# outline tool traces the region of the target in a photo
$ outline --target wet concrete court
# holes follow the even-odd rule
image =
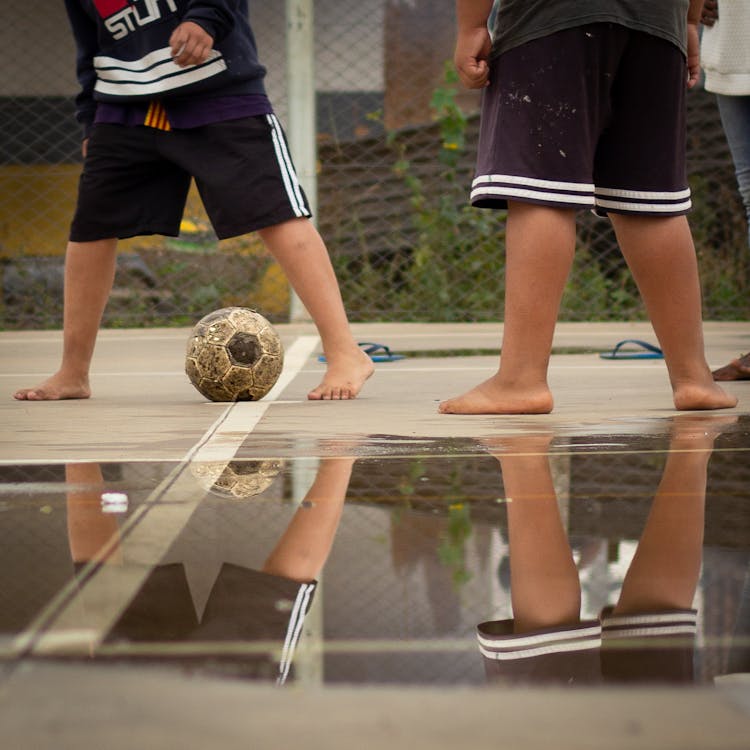
[[[557,404],[554,414],[536,417],[463,417],[436,414],[437,400],[463,391],[493,370],[499,333],[497,325],[356,325],[358,340],[383,342],[407,358],[379,365],[362,398],[352,403],[308,403],[303,396],[321,378],[318,341],[307,326],[278,326],[288,355],[278,386],[261,403],[206,404],[181,372],[187,330],[104,331],[96,354],[91,401],[47,403],[0,402],[0,739],[3,747],[187,747],[267,745],[360,746],[589,747],[748,748],[750,724],[750,383],[728,384],[741,399],[738,409],[710,414],[674,412],[662,360],[606,361],[596,355],[626,337],[656,341],[647,324],[561,324],[550,373]],[[56,365],[60,343],[56,332],[0,333],[0,384],[6,394],[37,381]],[[747,324],[707,324],[709,363],[718,366],[747,348]]]

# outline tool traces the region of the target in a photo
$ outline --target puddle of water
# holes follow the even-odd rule
[[[50,601],[76,580],[77,572],[119,534],[121,526],[139,507],[168,472],[168,466],[161,464],[133,465],[82,463],[65,465],[0,466],[0,579],[0,654],[7,654],[12,647],[13,639],[30,625]]]
[[[48,619],[25,654],[32,657],[169,665],[183,672],[278,682],[384,684],[711,684],[716,677],[750,670],[750,434],[747,420],[690,417],[667,420],[657,435],[511,435],[481,442],[371,436],[313,459],[292,458],[292,440],[275,458],[242,460],[187,467],[181,480],[161,487],[172,465],[86,466],[101,471],[101,483],[56,467],[6,467],[0,491],[2,530],[1,632],[5,638],[22,634],[83,565],[108,544],[108,561],[89,571]],[[106,511],[101,489],[128,496],[123,515]],[[195,489],[199,500],[182,517],[175,514]]]

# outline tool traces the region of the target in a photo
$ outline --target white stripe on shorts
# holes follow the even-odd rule
[[[625,198],[641,199],[645,201],[656,200],[676,200],[688,198],[691,194],[689,187],[679,191],[642,191],[615,189],[596,187],[595,191],[597,195]]]
[[[604,209],[609,209],[640,214],[649,214],[677,213],[684,212],[690,209],[692,205],[690,188],[676,191],[643,191],[603,188],[597,187],[595,193],[596,207]]]
[[[627,202],[603,200],[596,199],[596,208],[618,210],[640,214],[655,213],[653,214],[668,213],[677,213],[686,211],[692,207],[691,199],[680,203],[665,203],[661,204],[643,203]]]
[[[477,176],[472,183],[472,189],[479,184],[487,183],[518,184],[530,187],[545,188],[553,190],[563,190],[573,192],[578,192],[588,194],[592,193],[594,189],[593,183],[579,183],[547,180],[514,175],[491,174]]]
[[[583,207],[594,207],[594,185],[589,183],[565,182],[539,179],[514,175],[505,175],[493,174],[477,176],[473,181],[470,197],[472,202],[483,197],[492,198],[518,198],[564,204],[577,204]]]
[[[301,193],[300,185],[289,154],[280,124],[275,115],[269,113],[267,120],[272,130],[272,138],[277,159],[288,198],[296,216],[305,217],[310,215]]]

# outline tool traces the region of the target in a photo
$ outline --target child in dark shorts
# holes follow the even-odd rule
[[[685,89],[695,84],[698,74],[698,24],[701,2],[682,0],[659,3],[592,2],[533,0],[501,0],[494,41],[486,28],[493,0],[457,0],[458,31],[455,62],[463,84],[470,88],[484,88],[476,178],[470,198],[477,207],[507,208],[505,317],[502,356],[497,373],[473,389],[439,405],[442,413],[480,414],[549,413],[554,406],[547,375],[554,329],[564,286],[572,264],[576,238],[575,211],[586,208],[610,217],[622,251],[635,278],[665,357],[677,410],[731,408],[737,400],[714,383],[704,353],[700,290],[695,252],[686,215],[691,206],[685,166]]]
[[[78,119],[84,127],[84,167],[66,253],[63,352],[60,370],[36,387],[20,389],[13,395],[19,400],[77,399],[90,397],[89,370],[100,322],[113,283],[118,239],[149,234],[177,235],[190,182],[194,178],[217,236],[222,239],[256,231],[278,262],[318,328],[328,368],[322,382],[307,395],[310,400],[354,399],[373,370],[372,361],[354,342],[328,251],[310,219],[310,210],[296,176],[282,129],[271,108],[263,84],[265,69],[260,63],[248,17],[247,0],[179,0],[154,6],[148,14],[123,0],[65,0],[77,48],[77,71],[82,90],[76,99]]]

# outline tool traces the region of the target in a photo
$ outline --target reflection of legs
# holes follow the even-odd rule
[[[548,627],[579,622],[581,593],[578,575],[566,534],[561,522],[547,454],[551,438],[546,436],[530,436],[503,440],[503,453],[495,453],[501,465],[504,486],[507,499],[511,581],[511,597],[516,632],[526,632]]]
[[[79,464],[67,464],[65,468],[66,484],[79,486],[70,488],[67,493],[67,520],[69,544],[73,563],[84,563],[96,558],[113,537],[119,533],[119,527],[115,516],[103,513],[101,507],[101,494],[104,488],[102,473],[98,463],[83,463]],[[109,562],[114,559],[110,554]],[[114,560],[120,560],[115,555]]]
[[[315,479],[303,502],[264,564],[263,572],[302,582],[309,582],[315,579],[326,561],[339,523],[355,458],[331,458],[322,460]]]
[[[101,318],[113,283],[116,263],[116,239],[109,239],[83,243],[70,242],[67,247],[65,269],[63,352],[60,370],[36,387],[17,391],[14,395],[18,400],[49,400],[86,398],[90,397],[89,371]]]
[[[373,370],[372,361],[357,346],[350,331],[337,280],[326,247],[314,226],[308,219],[294,219],[263,229],[259,233],[269,250],[280,264],[292,286],[309,312],[319,331],[328,366],[327,372],[321,384],[307,395],[311,399],[354,399]]]
[[[729,408],[736,405],[736,399],[714,383],[705,359],[702,327],[701,296],[695,252],[688,222],[684,216],[670,217],[648,217],[611,214],[611,218],[621,248],[640,290],[656,334],[663,349],[672,387],[675,408],[685,410]]]
[[[496,374],[465,394],[441,403],[440,412],[447,413],[546,413],[552,410],[553,400],[547,382],[547,373],[555,325],[566,280],[572,263],[575,246],[575,212],[511,201],[509,205],[506,239],[506,281],[504,331],[500,367]]]
[[[707,467],[714,441],[725,424],[735,422],[734,418],[705,418],[686,416],[675,419],[666,465],[635,555],[625,579],[615,614],[644,613],[657,611],[689,609],[692,605],[701,565]]]

